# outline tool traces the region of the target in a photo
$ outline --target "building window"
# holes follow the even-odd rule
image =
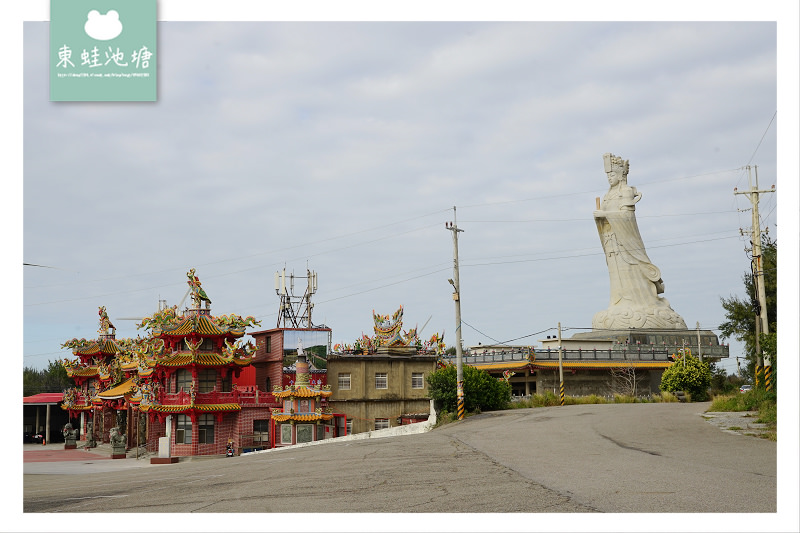
[[[389,428],[389,420],[385,418],[378,418],[376,419],[375,420],[375,428],[376,430]]]
[[[388,384],[387,373],[375,373],[375,389],[388,389]]]
[[[214,415],[208,414],[198,416],[198,443],[203,444],[214,444]]]
[[[232,376],[229,372],[225,377],[221,378],[220,383],[220,392],[232,392]]]
[[[215,388],[216,384],[217,373],[215,369],[202,369],[198,374],[198,389],[200,393],[204,393],[211,392]]]
[[[423,372],[413,372],[411,376],[411,383],[412,389],[423,389],[424,385]]]
[[[338,373],[338,386],[339,390],[350,390],[351,386],[351,373]]]
[[[352,419],[348,419],[347,421],[346,419],[345,429],[346,427],[346,434],[348,435],[352,434],[352,431],[353,423]]]
[[[176,371],[176,388],[175,392],[180,392],[181,389],[188,393],[190,389],[192,381],[192,376],[190,371],[185,369],[180,369]]]
[[[269,442],[269,420],[265,419],[262,419],[253,421],[253,426],[254,442],[258,442],[261,443],[265,442]]]
[[[186,415],[181,414],[176,416],[176,436],[175,440],[176,444],[191,444],[192,432],[192,426],[190,417]]]

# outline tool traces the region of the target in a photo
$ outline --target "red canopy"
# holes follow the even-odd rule
[[[57,404],[63,401],[63,393],[42,393],[26,397],[23,398],[24,404]]]

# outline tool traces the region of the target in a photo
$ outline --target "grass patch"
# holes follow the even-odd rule
[[[755,389],[744,393],[718,396],[713,399],[709,411],[714,412],[733,412],[754,411],[758,413],[755,422],[766,425],[766,431],[759,432],[758,437],[777,442],[777,395],[773,392],[768,392],[762,389]]]

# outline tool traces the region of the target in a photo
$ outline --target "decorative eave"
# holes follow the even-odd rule
[[[273,413],[271,418],[277,422],[293,421],[298,422],[313,422],[321,420],[329,420],[333,418],[333,413],[311,413],[295,414],[281,413],[275,414]]]
[[[273,390],[272,394],[276,398],[280,398],[299,397],[303,398],[316,397],[330,397],[333,391],[304,387],[300,387],[296,388],[292,386],[282,390]]]
[[[210,413],[223,412],[233,412],[241,410],[241,405],[236,403],[228,403],[224,404],[203,404],[181,405],[165,405],[159,404],[141,405],[139,409],[143,412],[151,412],[171,414],[178,414],[194,412]]]

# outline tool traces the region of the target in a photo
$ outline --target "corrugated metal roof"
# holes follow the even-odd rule
[[[24,397],[23,400],[24,404],[34,405],[39,404],[41,405],[46,404],[55,404],[59,403],[63,401],[63,393],[40,393],[35,395]]]

